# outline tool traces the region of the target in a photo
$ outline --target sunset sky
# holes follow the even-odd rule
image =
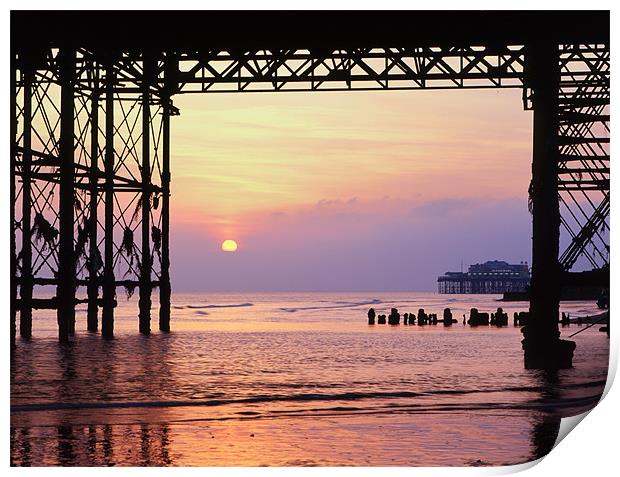
[[[436,290],[436,275],[487,259],[530,260],[531,227],[527,201],[531,154],[531,113],[523,111],[520,90],[504,90],[209,94],[174,97],[182,115],[172,120],[172,279],[176,291],[371,291]],[[232,254],[220,251],[224,239],[234,239],[240,248]]]

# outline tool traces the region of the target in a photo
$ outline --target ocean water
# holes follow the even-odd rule
[[[157,332],[157,310],[154,306],[151,336],[138,334],[137,299],[127,300],[120,294],[115,323],[115,340],[105,341],[100,335],[86,332],[85,308],[78,309],[77,333],[71,344],[57,344],[55,314],[35,311],[32,341],[17,340],[11,363],[11,465],[179,465],[183,466],[332,465],[381,465],[420,466],[505,465],[522,463],[544,455],[554,443],[561,417],[577,414],[593,407],[599,399],[607,376],[609,340],[597,324],[572,338],[577,344],[573,369],[550,372],[523,369],[520,329],[512,325],[512,312],[527,310],[525,302],[499,303],[495,295],[440,295],[432,293],[274,293],[266,294],[174,294],[170,334]],[[449,306],[458,322],[451,327],[368,325],[366,313],[370,306],[387,315],[391,307],[416,314],[419,307],[440,317],[444,308]],[[464,326],[461,317],[473,307],[490,312],[501,306],[510,315],[508,328]],[[565,302],[561,308],[573,317],[599,314],[594,302]],[[573,325],[561,329],[563,338],[585,327]]]

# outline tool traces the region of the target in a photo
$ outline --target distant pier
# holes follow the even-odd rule
[[[504,261],[488,261],[482,264],[471,265],[467,272],[447,272],[438,278],[438,293],[443,294],[488,294],[511,293],[524,293],[530,285],[530,271],[526,261],[519,264],[510,264]]]

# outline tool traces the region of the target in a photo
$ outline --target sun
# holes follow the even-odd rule
[[[236,252],[238,247],[236,241],[231,239],[227,239],[222,242],[221,246],[221,250],[225,252]]]

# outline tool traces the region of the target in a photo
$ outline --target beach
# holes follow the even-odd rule
[[[554,372],[524,369],[520,329],[512,325],[512,312],[527,310],[526,302],[501,303],[496,295],[438,295],[434,293],[242,293],[233,294],[174,294],[171,333],[137,334],[136,302],[119,295],[114,341],[85,331],[85,310],[78,310],[77,334],[70,344],[57,343],[55,315],[35,314],[32,341],[17,340],[11,363],[11,465],[132,465],[223,466],[387,465],[412,466],[512,465],[529,461],[545,454],[553,445],[561,417],[580,413],[597,404],[607,377],[609,341],[596,325],[572,338],[577,344],[573,368]],[[439,313],[449,306],[458,322],[451,327],[368,325],[366,314],[369,307],[384,313],[396,306],[402,314],[424,308],[427,313]],[[463,326],[462,315],[474,307],[491,313],[501,305],[511,318],[507,328]],[[572,317],[598,314],[595,302],[566,302],[560,307]],[[561,328],[563,338],[583,328],[575,324]],[[156,309],[152,327],[156,330]]]

